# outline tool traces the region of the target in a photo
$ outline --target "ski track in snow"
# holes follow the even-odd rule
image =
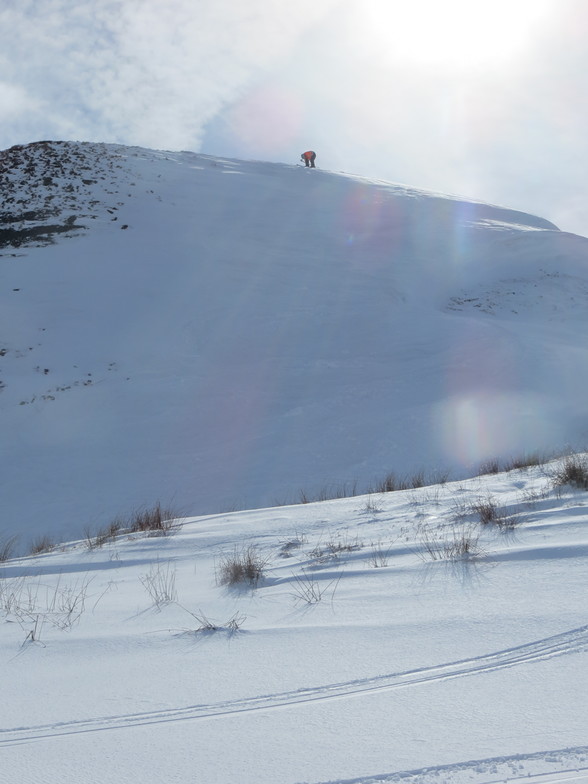
[[[485,759],[399,772],[349,779],[332,780],[321,784],[439,784],[443,782],[452,782],[452,784],[465,784],[470,781],[479,784],[515,784],[523,781],[529,784],[557,784],[561,782],[576,784],[585,784],[588,780],[588,767],[574,764],[588,759],[588,747],[583,746],[552,751],[546,751],[526,756],[518,755]],[[538,762],[544,765],[566,765],[567,767],[541,773],[524,773],[525,766]]]
[[[509,778],[507,779],[501,778],[486,782],[483,784],[490,784],[507,781],[513,783],[519,781],[524,781],[528,784],[555,784],[555,782],[575,782],[578,784],[581,782],[588,782],[588,768],[564,771],[556,773],[551,773],[534,776],[524,776],[516,778]]]
[[[240,713],[287,708],[306,703],[363,696],[374,693],[486,673],[588,650],[588,625],[573,630],[520,646],[481,656],[413,670],[286,692],[208,704],[189,706],[164,710],[84,719],[33,726],[0,729],[0,746],[8,746],[46,738],[128,728],[144,725],[236,715]]]

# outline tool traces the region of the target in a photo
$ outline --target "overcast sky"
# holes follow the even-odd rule
[[[294,0],[30,0],[0,0],[0,148],[41,139],[68,139],[114,142],[171,150],[184,149],[216,155],[296,163],[303,149],[316,149],[318,166],[498,203],[547,217],[563,229],[588,235],[587,163],[588,155],[588,0]]]

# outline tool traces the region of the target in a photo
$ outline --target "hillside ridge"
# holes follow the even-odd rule
[[[4,191],[0,303],[0,421],[7,448],[0,462],[6,533],[24,530],[30,536],[50,530],[63,541],[81,535],[84,527],[156,501],[173,501],[187,514],[266,506],[354,487],[365,489],[389,471],[404,476],[420,471],[469,476],[487,459],[583,446],[588,435],[585,390],[588,298],[588,240],[558,231],[549,221],[504,208],[335,173],[287,165],[83,142],[39,142],[0,153]]]
[[[215,166],[246,165],[244,161],[186,152],[159,151],[108,143],[57,141],[38,141],[12,147],[0,152],[0,177],[3,189],[3,207],[0,213],[0,248],[49,244],[60,233],[75,237],[75,232],[88,228],[87,220],[117,220],[117,213],[132,194],[123,194],[115,188],[125,183],[132,188],[132,157],[174,160],[190,164],[199,161]],[[377,186],[394,187],[400,195],[423,196],[468,206],[473,210],[472,219],[483,219],[505,225],[515,222],[522,226],[559,231],[557,227],[545,219],[519,211],[445,194],[430,192],[342,173],[328,172],[329,175],[344,176]],[[271,169],[282,164],[262,164]],[[263,162],[251,161],[252,165],[258,166]],[[85,220],[87,224],[75,224],[79,220]]]

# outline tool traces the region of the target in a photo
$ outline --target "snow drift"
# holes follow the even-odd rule
[[[588,628],[586,621],[587,490],[555,483],[560,467],[548,464],[429,487],[282,508],[222,514],[179,521],[172,535],[155,537],[121,532],[104,542],[74,541],[51,553],[0,563],[0,780],[12,783],[31,781],[96,784],[175,782],[217,784],[468,784],[588,782],[586,671]],[[225,586],[219,578],[219,563],[252,548],[263,566],[260,580]],[[495,504],[495,521],[481,524],[479,504]],[[469,554],[455,556],[454,542],[470,538]]]

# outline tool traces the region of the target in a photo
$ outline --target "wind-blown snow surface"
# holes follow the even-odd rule
[[[158,498],[188,514],[270,505],[342,486],[365,489],[385,473],[448,472],[455,477],[469,475],[487,458],[585,445],[588,419],[588,240],[560,232],[546,220],[500,208],[350,176],[290,166],[95,144],[40,143],[2,153],[2,223],[0,329],[2,529],[21,534],[21,547],[41,533],[67,539]]]
[[[93,549],[75,542],[52,554],[7,561],[0,570],[0,779],[3,783],[176,784],[293,784],[298,783],[413,784],[588,781],[588,631],[586,612],[588,533],[588,492],[555,486],[556,464],[429,487],[313,504],[187,519],[170,536],[153,538],[124,535]],[[266,570],[256,586],[227,587],[217,584],[223,561],[251,546]],[[453,559],[447,547],[465,538],[471,543],[469,559]],[[496,522],[480,526],[476,506],[494,507]]]

